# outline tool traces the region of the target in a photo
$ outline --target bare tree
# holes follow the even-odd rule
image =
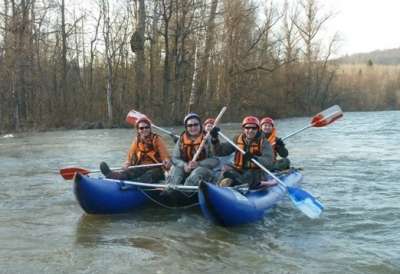
[[[99,12],[97,18],[95,18],[95,22],[96,21],[94,34],[90,42],[90,47],[89,68],[89,77],[88,82],[89,80],[89,85],[88,90],[89,94],[93,94],[95,93],[94,86],[94,63],[96,48],[96,44],[98,39],[98,35],[101,21],[103,16],[102,12]],[[93,113],[93,105],[95,105],[90,103],[88,108],[89,112],[87,113]],[[89,101],[93,101],[94,98],[90,97],[89,96]]]
[[[321,15],[317,0],[303,0],[300,4],[305,18],[301,21],[293,21],[299,32],[305,47],[304,54],[304,64],[305,76],[303,89],[303,93],[299,94],[298,98],[304,107],[304,110],[310,113],[313,112],[313,109],[317,104],[319,108],[321,97],[321,93],[324,89],[321,89],[322,81],[326,80],[327,74],[326,67],[327,69],[326,63],[331,53],[331,50],[335,42],[334,38],[330,43],[328,53],[324,58],[322,55],[322,47],[321,42],[318,41],[318,37],[324,24],[332,17],[332,13]],[[321,59],[326,60],[321,64]],[[328,81],[330,82],[329,77],[328,75]],[[326,88],[324,91],[327,92]]]
[[[105,50],[106,64],[107,78],[106,90],[107,112],[107,117],[108,125],[111,126],[113,121],[113,106],[112,97],[113,89],[112,85],[113,79],[113,56],[111,42],[112,44],[111,37],[111,32],[110,11],[109,4],[108,0],[101,0],[101,8],[103,16],[103,34]]]
[[[254,72],[264,68],[256,57],[257,50],[263,31],[258,33],[253,30],[256,28],[256,8],[250,1],[240,0],[228,1],[224,0],[224,23],[222,36],[224,37],[223,44],[224,49],[222,53],[221,75],[219,77],[219,101],[230,106],[234,113],[239,113],[248,108],[251,102],[249,94],[243,94],[242,89],[254,90],[254,82],[250,76]]]
[[[27,116],[27,103],[26,99],[28,79],[29,58],[28,51],[29,42],[32,36],[30,24],[31,24],[29,16],[30,14],[31,2],[27,0],[22,0],[17,4],[15,0],[11,0],[11,6],[12,12],[10,26],[10,32],[9,38],[12,42],[11,47],[9,48],[11,56],[11,72],[10,76],[11,84],[11,94],[14,101],[14,115],[13,120],[14,129],[19,130],[21,126],[22,121],[26,120]]]
[[[173,0],[160,0],[161,9],[160,9],[163,28],[162,34],[164,38],[164,57],[163,80],[163,87],[162,100],[164,103],[169,102],[170,94],[172,89],[171,76],[172,71],[171,62],[170,34],[170,28],[171,20],[173,13]],[[169,109],[163,107],[163,116],[167,114],[167,110],[169,113]]]
[[[215,28],[215,21],[217,10],[218,4],[218,0],[211,0],[210,9],[206,25],[205,36],[205,44],[204,49],[201,55],[201,60],[198,60],[198,47],[196,42],[195,47],[194,71],[193,75],[192,86],[189,103],[189,111],[193,109],[196,106],[202,108],[207,105],[210,99],[210,95],[211,91],[207,89],[210,86],[208,85],[209,79],[209,67],[211,52],[214,46]],[[202,104],[201,106],[199,98],[203,98]]]
[[[150,39],[150,46],[149,69],[149,97],[152,101],[152,105],[156,108],[153,111],[154,115],[158,112],[162,105],[162,98],[159,96],[155,96],[160,86],[157,80],[159,76],[158,72],[160,67],[161,57],[160,32],[160,28],[159,24],[160,20],[160,4],[158,0],[154,0],[153,3],[152,17],[151,28],[149,35]]]
[[[291,7],[287,1],[285,1],[283,12],[282,38],[283,52],[283,60],[285,64],[282,72],[285,83],[283,91],[283,99],[291,105],[291,106],[295,104],[296,98],[295,94],[298,90],[298,73],[296,69],[299,67],[299,55],[300,47],[299,43],[301,38],[295,24],[298,20],[299,13],[298,10],[298,6]]]
[[[61,42],[62,40],[61,49],[61,55],[62,67],[61,78],[60,89],[61,93],[62,105],[64,110],[63,114],[68,112],[68,98],[67,94],[68,90],[67,77],[67,35],[66,27],[65,14],[66,9],[65,6],[65,0],[61,0],[60,10],[61,16]]]
[[[130,40],[132,53],[133,51],[135,55],[135,88],[140,94],[138,97],[138,104],[147,106],[147,88],[144,84],[146,80],[145,75],[146,66],[145,59],[145,45],[144,47],[145,39],[146,17],[145,0],[135,0],[136,7],[135,10],[135,30]]]
[[[114,81],[116,77],[115,73],[122,62],[122,58],[126,57],[126,55],[123,48],[127,45],[128,29],[129,21],[125,10],[115,9],[111,12],[109,2],[108,0],[100,0],[100,9],[102,13],[103,22],[103,33],[105,57],[106,75],[106,91],[107,113],[107,122],[110,127],[114,121],[114,113],[113,115],[114,104],[113,100],[114,94]]]

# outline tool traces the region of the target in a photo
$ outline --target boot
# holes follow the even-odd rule
[[[102,162],[100,164],[100,170],[103,175],[108,178],[109,177],[111,176],[112,172],[108,165],[106,164],[108,163]]]

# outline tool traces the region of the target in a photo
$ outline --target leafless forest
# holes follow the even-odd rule
[[[0,7],[0,131],[78,127],[89,125],[120,126],[129,109],[136,109],[146,114],[159,124],[180,124],[184,113],[194,110],[204,116],[215,116],[223,105],[229,106],[223,121],[235,121],[248,114],[282,117],[313,114],[335,103],[347,110],[397,109],[400,104],[400,75],[397,69],[391,69],[390,78],[387,73],[380,74],[373,64],[368,64],[355,70],[341,67],[330,60],[339,40],[336,35],[327,35],[325,28],[333,14],[322,9],[318,0],[278,1],[265,1],[233,0],[103,0],[81,1],[81,7],[71,0],[1,0]]]

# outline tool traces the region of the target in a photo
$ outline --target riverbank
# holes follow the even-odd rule
[[[98,122],[90,122],[74,123],[76,124],[70,126],[54,127],[23,127],[18,130],[7,130],[1,129],[0,132],[0,136],[4,137],[3,136],[11,134],[25,133],[48,132],[56,131],[77,130],[82,130],[101,129],[124,128],[131,128],[131,126],[125,123],[115,124],[111,126],[107,126],[105,122],[100,121],[96,121]]]

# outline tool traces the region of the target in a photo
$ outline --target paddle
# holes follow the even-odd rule
[[[343,113],[341,109],[338,105],[335,105],[313,116],[311,120],[310,124],[290,134],[282,138],[282,140],[284,140],[311,127],[323,127],[332,123],[343,116]]]
[[[319,217],[324,207],[321,202],[314,198],[311,194],[300,188],[292,186],[288,186],[271,172],[256,160],[255,159],[251,159],[254,164],[255,164],[268,174],[279,183],[280,186],[287,190],[288,195],[291,200],[297,208],[301,210],[304,214],[310,218],[314,219]],[[221,132],[219,130],[218,134],[239,151],[243,154],[245,154],[245,152]]]
[[[151,121],[147,116],[135,110],[130,110],[132,111],[129,111],[126,117],[125,121],[130,124],[134,126],[135,126],[137,121],[142,118],[145,118]],[[175,143],[178,138],[179,140],[179,135],[177,135],[172,132],[158,126],[157,126],[152,123],[151,122],[151,126],[167,134],[173,139]]]
[[[182,191],[189,191],[191,192],[196,191],[198,190],[198,186],[175,185],[171,184],[163,184],[161,183],[157,184],[145,183],[133,181],[123,181],[123,183],[127,185],[131,185],[141,187],[148,187],[158,189],[172,189]],[[116,182],[122,182],[121,180],[111,179],[104,179],[105,181]]]
[[[66,167],[68,168],[64,168],[60,169],[60,173],[62,177],[66,180],[72,180],[76,172],[77,173],[78,172],[85,175],[89,173],[101,172],[99,171],[101,170],[89,170],[84,168],[78,167]],[[128,167],[128,169],[134,169],[138,168],[151,167],[161,166],[164,164],[162,163],[154,163],[156,164],[151,164],[137,165]],[[110,168],[113,170],[122,170],[122,168]]]
[[[198,148],[196,152],[191,161],[195,162],[199,156],[202,150],[210,135],[210,131],[212,130],[209,130],[206,135],[203,139]],[[214,128],[216,126],[223,115],[227,108],[225,105],[221,110],[220,112],[216,118],[213,124],[212,128]]]

